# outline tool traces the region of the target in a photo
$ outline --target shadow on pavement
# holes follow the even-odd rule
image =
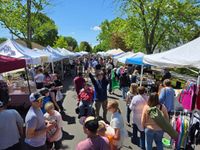
[[[113,99],[119,100],[117,99],[120,99],[113,96],[108,96],[108,98]]]
[[[128,137],[132,137],[132,133],[130,131],[126,131],[128,132]]]
[[[76,119],[73,115],[73,117],[67,115],[63,112],[61,113],[63,121],[67,121],[69,125],[70,124],[76,124]]]
[[[74,135],[71,135],[67,132],[63,130],[63,135],[62,140],[73,140],[74,139]]]

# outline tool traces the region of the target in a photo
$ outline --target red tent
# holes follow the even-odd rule
[[[26,66],[26,61],[23,59],[14,58],[6,56],[4,56],[0,55],[0,73],[6,72],[18,69],[25,68]]]

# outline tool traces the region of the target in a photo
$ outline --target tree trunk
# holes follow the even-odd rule
[[[27,0],[27,38],[26,43],[28,48],[32,48],[31,39],[32,35],[31,30],[31,0]]]

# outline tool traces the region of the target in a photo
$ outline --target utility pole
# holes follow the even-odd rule
[[[26,43],[28,48],[32,48],[31,40],[32,36],[31,29],[31,0],[27,0],[27,38]]]

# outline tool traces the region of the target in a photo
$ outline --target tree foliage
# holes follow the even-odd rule
[[[74,51],[75,49],[78,45],[77,41],[75,41],[77,40],[70,36],[66,37],[65,38],[65,39],[67,43],[68,47],[66,47],[70,50]]]
[[[2,37],[1,39],[0,37],[0,44],[6,41],[7,39]]]
[[[48,4],[47,0],[6,0],[1,3],[0,4],[0,22],[2,26],[6,28],[14,35],[18,38],[27,42],[30,42],[28,37],[31,36],[40,36],[53,29],[55,29],[55,24],[50,23],[52,22],[47,22],[47,18],[45,22],[46,23],[41,23],[41,13]],[[29,4],[31,4],[29,8],[28,2],[29,1],[30,2]],[[29,33],[29,29],[31,29],[31,33]]]
[[[55,42],[54,45],[55,48],[63,48],[67,49],[68,46],[66,40],[64,36],[59,36]]]
[[[36,17],[38,21],[38,28],[33,29],[33,33],[34,33],[33,37],[33,41],[40,44],[44,46],[49,46],[47,45],[53,46],[54,43],[58,37],[58,31],[54,21],[47,16],[43,14],[39,13]]]
[[[81,51],[92,52],[92,48],[88,42],[84,41],[83,40],[80,44],[79,49]]]
[[[198,1],[194,0],[153,0],[149,1],[141,0],[114,0],[119,2],[121,11],[124,19],[118,18],[111,21],[104,21],[101,25],[102,30],[98,37],[100,44],[105,45],[108,49],[112,40],[113,33],[117,35],[124,40],[127,49],[142,50],[144,49],[148,54],[153,53],[157,49],[162,50],[169,49],[191,40],[200,35],[200,27],[199,23],[200,19],[200,5]]]

